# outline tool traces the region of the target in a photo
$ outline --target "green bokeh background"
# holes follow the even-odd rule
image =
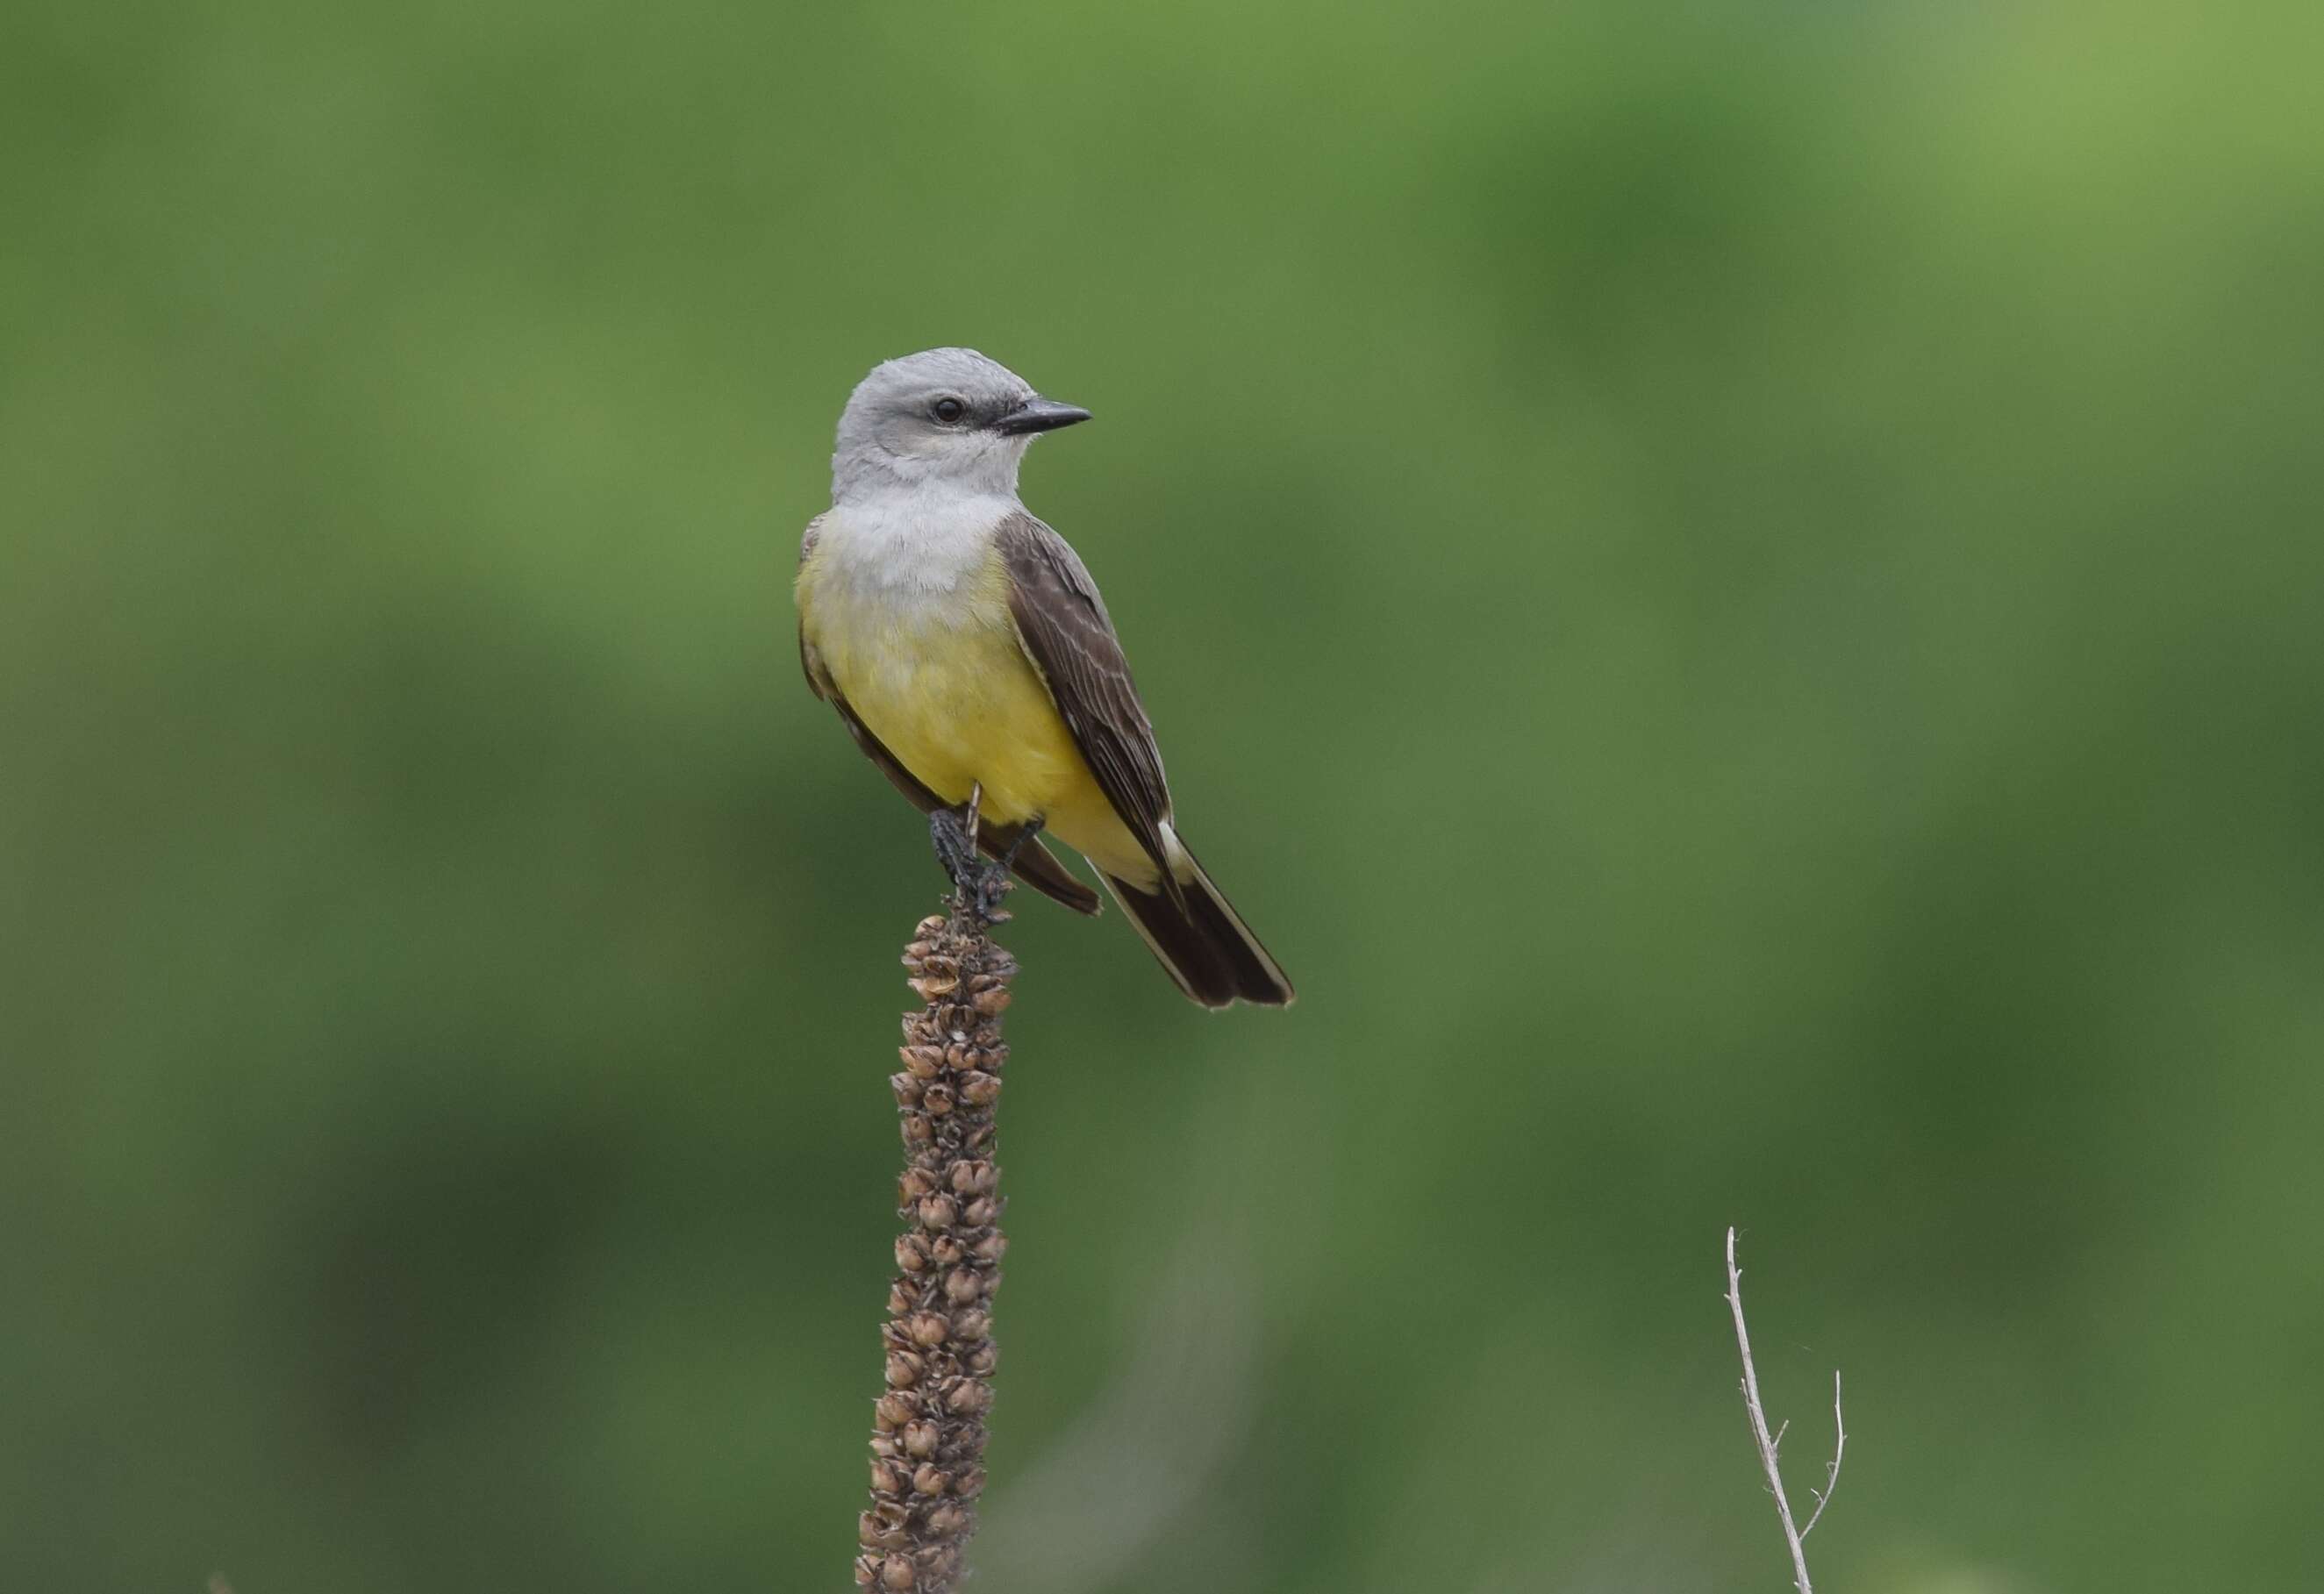
[[[890,1247],[898,946],[937,887],[919,826],[798,682],[786,584],[846,390],[875,360],[939,342],[977,345],[1100,419],[1035,450],[1025,488],[1102,578],[1161,733],[1187,832],[1302,984],[1293,1010],[1209,1017],[1179,1001],[1122,925],[1019,901],[1001,1392],[979,1586],[1003,1594],[1781,1589],[1783,1551],[1747,1444],[1719,1281],[1722,1229],[1740,1223],[1764,1377],[1803,1487],[1827,1449],[1829,1370],[1848,1374],[1850,1462],[1812,1552],[1831,1590],[2303,1589],[2324,1584],[2324,177],[2314,6],[1348,5],[75,5],[33,0],[0,23],[0,1581],[21,1589],[322,1593],[846,1588]]]

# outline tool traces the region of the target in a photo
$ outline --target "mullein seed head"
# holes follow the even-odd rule
[[[898,1239],[885,1328],[887,1393],[874,1405],[871,1509],[863,1514],[854,1577],[861,1589],[952,1594],[985,1479],[981,1464],[995,1365],[991,1303],[1003,1251],[993,1116],[1008,1055],[1000,1018],[1010,1004],[1016,962],[989,939],[988,926],[955,902],[951,917],[922,919],[904,952],[907,982],[924,1005],[903,1018],[899,1072],[891,1077],[907,1162],[898,1185],[899,1215],[907,1226]]]

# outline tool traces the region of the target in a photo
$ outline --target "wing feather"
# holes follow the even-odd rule
[[[1159,869],[1165,889],[1176,901],[1181,894],[1163,839],[1173,809],[1157,742],[1119,640],[1093,579],[1069,545],[1044,522],[1020,511],[1002,522],[997,537],[1010,578],[1010,604],[1022,647],[1042,676],[1080,751],[1109,802]]]

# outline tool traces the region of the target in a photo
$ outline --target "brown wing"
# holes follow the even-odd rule
[[[1181,889],[1167,857],[1161,831],[1171,816],[1171,803],[1158,750],[1116,633],[1093,580],[1072,548],[1048,526],[1021,511],[1001,522],[997,538],[1011,579],[1010,606],[1021,643],[1041,674],[1084,760],[1111,804],[1159,869],[1165,891],[1184,909]]]
[[[811,691],[833,706],[859,748],[922,814],[945,805],[897,759],[855,714],[822,666],[801,628],[798,642],[802,669]],[[1068,908],[1093,917],[1100,912],[1102,903],[1096,891],[1074,877],[1038,839],[1018,852],[1014,872],[1028,884]],[[1021,827],[984,822],[979,825],[980,848],[996,858],[1016,842]],[[802,563],[813,546],[816,526],[810,522],[801,553]]]

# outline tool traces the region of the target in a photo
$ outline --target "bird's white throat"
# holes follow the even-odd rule
[[[964,492],[954,483],[926,482],[894,484],[848,495],[822,518],[817,540],[831,576],[862,595],[873,588],[889,594],[920,594],[937,595],[953,594],[984,567],[999,523],[1023,507],[1014,496]]]

